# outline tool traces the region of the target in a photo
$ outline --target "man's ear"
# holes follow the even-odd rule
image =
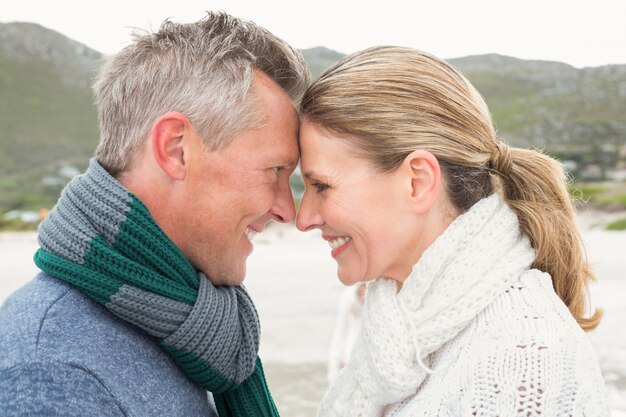
[[[162,115],[154,122],[150,135],[150,144],[153,156],[156,162],[163,171],[170,177],[175,180],[181,180],[185,178],[188,168],[188,146],[191,145],[186,142],[191,140],[191,136],[193,129],[188,118],[181,113],[177,112],[169,112]]]
[[[417,150],[407,156],[402,164],[402,168],[410,184],[406,190],[411,194],[408,196],[411,207],[418,213],[421,214],[428,212],[435,202],[441,185],[441,169],[437,159],[433,154],[427,151]]]

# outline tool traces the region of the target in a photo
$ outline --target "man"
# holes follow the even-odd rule
[[[34,259],[43,272],[7,300],[0,310],[0,415],[205,416],[216,413],[207,391],[211,391],[219,415],[277,416],[258,357],[259,323],[253,304],[242,285],[246,259],[252,250],[252,239],[271,220],[290,223],[296,215],[288,180],[298,160],[298,117],[294,107],[309,82],[305,62],[288,45],[260,27],[222,13],[213,13],[193,24],[164,23],[157,33],[141,36],[103,65],[94,87],[99,112],[101,140],[87,172],[70,183],[38,231],[41,248]]]

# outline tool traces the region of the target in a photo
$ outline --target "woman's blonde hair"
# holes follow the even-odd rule
[[[552,277],[554,289],[583,329],[592,331],[599,323],[602,313],[599,309],[586,318],[587,284],[593,279],[575,222],[573,205],[567,190],[565,173],[561,165],[550,157],[536,151],[509,147],[497,138],[488,108],[480,95],[465,77],[444,61],[421,51],[400,47],[376,47],[347,56],[326,71],[306,91],[301,104],[301,112],[303,119],[351,141],[360,155],[370,160],[376,169],[386,173],[396,169],[409,153],[417,149],[428,150],[438,159],[448,194],[456,209],[462,214],[479,200],[495,192],[517,213],[522,233],[528,237],[537,254],[533,267],[549,273]]]

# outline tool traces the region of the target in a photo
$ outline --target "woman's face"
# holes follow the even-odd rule
[[[345,139],[334,136],[305,120],[300,130],[301,168],[306,188],[297,217],[297,227],[302,231],[321,229],[323,239],[329,242],[331,254],[338,264],[338,276],[341,282],[348,285],[377,278],[383,276],[404,281],[419,257],[417,243],[422,221],[410,211],[408,197],[410,193],[411,182],[401,170],[381,174],[374,169],[371,162],[355,154],[351,149],[354,145]]]

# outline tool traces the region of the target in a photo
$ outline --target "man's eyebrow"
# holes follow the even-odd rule
[[[294,159],[293,157],[289,156],[283,156],[285,157],[280,157],[276,160],[280,162],[280,166],[284,168],[295,168],[298,164],[299,158]]]

